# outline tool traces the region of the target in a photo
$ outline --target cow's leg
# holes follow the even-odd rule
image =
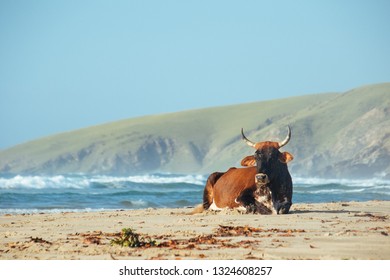
[[[247,213],[255,213],[256,211],[256,202],[254,196],[254,191],[256,191],[252,188],[248,188],[248,189],[243,190],[235,200],[236,203],[246,208]]]
[[[277,209],[277,213],[280,214],[288,214],[291,206],[292,204],[291,202],[285,201],[286,202],[278,203]]]
[[[260,202],[256,200],[255,203],[255,209],[254,213],[263,214],[272,214],[273,212],[271,208],[269,206],[262,202]]]
[[[226,173],[222,172],[216,172],[214,173],[213,173],[208,177],[204,191],[203,198],[203,206],[205,210],[209,209],[210,206],[213,202],[213,188],[215,184],[222,175]]]

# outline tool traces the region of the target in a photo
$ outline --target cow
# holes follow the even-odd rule
[[[291,135],[291,129],[288,125],[288,132],[286,138],[281,142],[274,142],[268,141],[255,143],[249,140],[245,135],[243,129],[241,129],[242,138],[246,144],[255,149],[255,153],[242,159],[241,164],[245,168],[231,168],[225,172],[217,172],[213,173],[208,177],[204,191],[202,209],[220,210],[224,208],[244,208],[248,213],[269,214],[288,214],[292,203],[293,186],[291,177],[286,164],[294,158],[289,152],[280,152],[279,149],[286,145],[290,141]]]

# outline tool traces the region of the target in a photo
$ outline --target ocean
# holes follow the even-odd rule
[[[203,191],[207,176],[197,175],[163,174],[155,174],[123,177],[74,174],[70,175],[46,176],[0,176],[0,214],[82,211],[92,211],[153,208],[176,208],[194,206],[202,202]],[[306,203],[379,200],[390,200],[390,181],[378,179],[366,180],[339,180],[311,178],[301,178],[293,176],[293,203]]]

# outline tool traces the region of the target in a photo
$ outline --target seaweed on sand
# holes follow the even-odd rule
[[[156,241],[153,240],[149,237],[141,237],[140,234],[134,232],[134,230],[130,228],[123,228],[120,234],[120,237],[115,239],[111,240],[111,245],[120,245],[123,247],[149,247],[156,246]]]

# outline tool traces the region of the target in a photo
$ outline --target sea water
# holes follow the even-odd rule
[[[75,174],[70,175],[46,176],[0,176],[0,214],[15,213],[26,213],[115,210],[124,209],[162,208],[178,208],[194,206],[202,202],[203,190],[208,176],[200,175],[156,174],[123,177]],[[364,180],[351,180],[307,178],[293,177],[293,203],[314,203],[323,202],[346,201],[390,200],[390,181],[378,179]]]

